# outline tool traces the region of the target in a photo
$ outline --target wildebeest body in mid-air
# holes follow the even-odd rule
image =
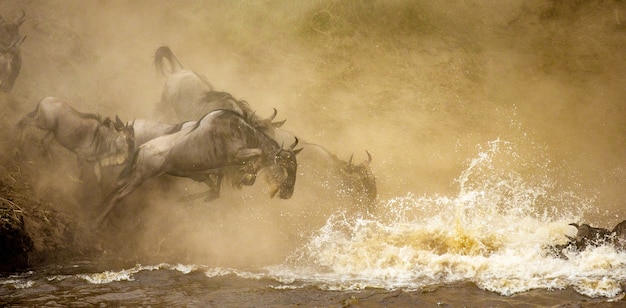
[[[242,167],[247,174],[255,176],[259,170],[266,169],[266,179],[269,185],[271,198],[277,193],[280,198],[287,199],[292,196],[296,179],[297,163],[296,156],[301,150],[294,150],[297,140],[288,148],[284,149],[269,136],[251,125],[237,113],[226,110],[217,110],[204,116],[194,126],[183,129],[175,133],[153,139],[143,144],[133,155],[132,160],[122,172],[107,194],[103,203],[103,214],[96,219],[100,224],[118,203],[149,178],[164,174],[188,178],[202,182],[213,181],[216,174],[226,167]]]
[[[172,52],[170,48],[165,45],[157,49],[154,59],[154,64],[157,71],[167,78],[162,93],[161,100],[158,106],[162,113],[166,110],[173,109],[176,114],[179,121],[187,121],[196,120],[202,116],[212,111],[221,109],[230,110],[239,114],[245,118],[251,118],[265,127],[266,133],[272,136],[274,128],[280,127],[285,122],[272,122],[277,113],[275,109],[273,115],[266,119],[259,118],[246,101],[235,99],[231,94],[226,92],[216,91],[214,89],[205,78],[192,70],[184,69]],[[169,61],[170,70],[165,69],[165,58]],[[175,119],[166,119],[172,121]]]
[[[168,78],[165,84],[162,92],[161,103],[160,107],[166,110],[171,107],[176,113],[181,121],[191,120],[195,120],[203,115],[200,101],[206,93],[214,90],[210,83],[202,76],[192,70],[184,69],[169,47],[165,46],[161,46],[156,50],[153,63],[157,71],[162,75]],[[168,60],[170,70],[166,69],[164,60]]]
[[[169,124],[161,122],[141,119],[137,119],[127,123],[133,127],[135,138],[135,151],[141,145],[155,138],[174,133],[179,131],[196,125],[197,121],[191,121],[175,124]],[[233,187],[240,188],[244,185],[252,185],[255,177],[241,172],[240,168],[234,168],[229,166],[215,173],[213,181],[204,181],[209,187],[209,192],[197,195],[207,197],[207,202],[218,197],[223,176],[229,179]],[[243,116],[249,124],[260,131],[269,135],[273,135],[275,125],[281,125],[272,122],[276,112],[267,119],[263,119],[256,117],[251,113],[245,112]],[[187,196],[180,199],[183,200],[189,200],[198,196]],[[236,103],[248,106],[243,100]],[[211,96],[218,92],[211,92],[206,95]],[[225,95],[232,98],[231,94],[223,93]]]
[[[19,28],[25,20],[25,13],[23,10],[21,16],[11,23],[7,22],[0,15],[0,90],[4,92],[9,92],[13,87],[15,81],[20,73],[22,60],[20,46],[25,39],[25,36],[21,36],[19,32]]]
[[[99,115],[79,112],[68,103],[58,98],[52,97],[46,97],[40,101],[34,110],[23,117],[18,123],[18,127],[23,129],[27,126],[32,125],[47,132],[41,143],[45,151],[49,152],[51,142],[55,140],[62,146],[76,154],[81,169],[81,180],[91,169],[95,172],[96,177],[100,180],[101,166],[116,165],[125,163],[134,146],[134,137],[132,125],[125,125],[117,116],[115,123],[108,118],[102,120]]]

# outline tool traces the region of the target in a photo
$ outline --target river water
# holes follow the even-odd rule
[[[401,306],[500,307],[523,306],[527,307],[597,305],[620,307],[624,305],[624,285],[626,281],[626,253],[609,246],[602,246],[579,252],[565,250],[560,257],[550,252],[548,246],[565,243],[565,235],[575,235],[575,229],[567,225],[586,213],[593,212],[592,203],[567,191],[555,193],[550,179],[532,180],[497,164],[498,160],[514,156],[513,144],[499,139],[487,143],[456,180],[459,194],[447,196],[420,196],[409,194],[381,201],[378,209],[371,212],[350,213],[340,210],[328,215],[322,227],[307,234],[300,246],[283,256],[283,261],[256,266],[226,267],[209,264],[161,262],[156,258],[145,258],[143,263],[116,260],[74,261],[38,269],[0,279],[0,303],[12,306],[91,306],[98,305],[141,306],[214,306],[218,307],[263,306]],[[566,203],[577,206],[543,206],[547,204],[562,205]]]

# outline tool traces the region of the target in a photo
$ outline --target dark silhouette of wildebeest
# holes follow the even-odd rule
[[[25,13],[23,10],[21,16],[16,19],[11,23],[6,21],[0,15],[0,90],[4,92],[9,92],[13,87],[15,81],[20,73],[22,60],[20,46],[26,37],[20,35],[19,28],[25,20]]]
[[[593,246],[597,246],[611,242],[612,232],[607,229],[603,228],[592,227],[588,224],[583,224],[579,225],[575,223],[569,224],[577,228],[577,233],[575,237],[565,236],[571,241],[569,242],[574,244],[578,250],[583,250],[588,247]]]
[[[612,229],[612,234],[614,234],[614,243],[618,249],[626,250],[626,219],[615,226],[613,230]]]
[[[59,144],[76,154],[79,163],[81,174],[81,180],[85,178],[87,172],[93,170],[98,181],[100,180],[102,166],[117,165],[125,163],[134,147],[134,135],[132,125],[125,125],[117,116],[115,122],[107,118],[103,120],[99,115],[79,112],[68,103],[56,97],[46,97],[39,102],[34,110],[23,117],[18,123],[18,127],[22,129],[31,125],[47,132],[41,142],[45,151],[49,152],[52,140],[56,140]]]
[[[361,204],[370,207],[375,204],[377,197],[377,192],[376,179],[371,169],[370,165],[372,161],[372,155],[366,150],[367,159],[361,163],[353,163],[352,155],[348,161],[341,159],[324,147],[320,145],[300,140],[299,145],[304,151],[299,157],[299,163],[303,168],[301,171],[302,176],[311,178],[309,185],[315,186],[324,185],[324,187],[318,187],[323,190],[335,189],[333,192],[339,197],[346,197],[356,204]],[[295,138],[294,134],[283,129],[275,129],[275,140],[280,143],[286,142]]]
[[[153,139],[140,146],[133,156],[131,161],[122,172],[105,197],[102,207],[105,211],[96,219],[99,225],[120,201],[148,179],[163,174],[189,178],[201,182],[212,182],[215,175],[220,173],[223,168],[240,166],[250,176],[252,184],[258,171],[266,169],[266,179],[269,185],[271,198],[277,193],[281,199],[288,199],[293,195],[296,178],[297,164],[296,155],[302,149],[294,150],[298,142],[297,138],[289,148],[285,149],[266,134],[254,127],[238,114],[228,110],[217,110],[204,116],[194,126],[183,129],[175,133]]]
[[[564,249],[568,249],[576,251],[581,251],[586,249],[589,247],[595,247],[603,245],[612,245],[619,250],[626,250],[626,220],[616,225],[611,231],[604,228],[593,227],[588,224],[580,224],[574,223],[568,224],[577,228],[577,233],[575,237],[573,237],[566,235],[569,241],[564,244],[551,246],[547,248],[551,253],[563,258],[564,258],[563,251]]]

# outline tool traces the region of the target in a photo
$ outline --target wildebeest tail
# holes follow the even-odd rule
[[[183,69],[181,64],[174,55],[170,48],[166,46],[161,46],[156,50],[153,63],[157,71],[163,76],[167,76],[167,72],[164,63],[164,59],[168,60],[170,67],[169,73],[174,73],[179,71]]]

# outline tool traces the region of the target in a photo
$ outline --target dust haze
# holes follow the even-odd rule
[[[306,141],[322,145],[343,159],[365,160],[369,150],[381,200],[413,193],[419,195],[453,195],[459,190],[456,179],[484,144],[499,138],[513,143],[517,157],[509,165],[529,180],[538,175],[549,175],[558,191],[571,191],[592,201],[597,210],[584,218],[594,224],[610,226],[626,218],[626,143],[626,5],[620,1],[414,1],[71,1],[0,1],[2,16],[17,16],[23,8],[27,19],[20,32],[28,37],[22,46],[23,64],[7,107],[17,120],[45,96],[57,96],[72,102],[78,110],[126,119],[153,118],[165,79],[157,75],[151,62],[157,47],[168,45],[184,67],[204,75],[216,89],[248,101],[259,115],[269,115],[276,107],[279,119],[288,119],[284,127]],[[329,214],[346,204],[308,190],[315,180],[298,178],[293,200],[269,200],[263,181],[241,191],[223,187],[223,197],[210,205],[177,203],[181,191],[192,193],[197,187],[187,179],[152,180],[121,204],[116,217],[127,222],[112,235],[117,243],[126,243],[142,253],[153,254],[183,253],[192,260],[220,264],[264,264],[281,260],[304,236],[320,227]],[[58,185],[61,174],[41,176],[42,185]]]

